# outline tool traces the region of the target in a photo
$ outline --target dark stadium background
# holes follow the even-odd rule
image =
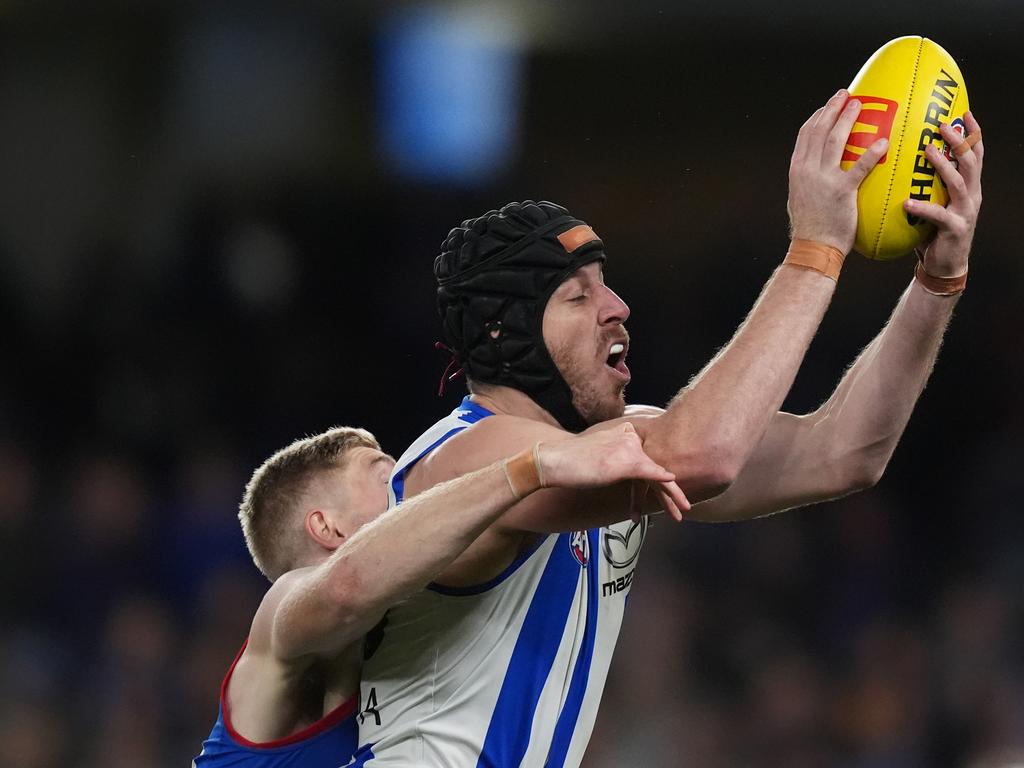
[[[217,689],[265,585],[246,557],[233,513],[244,482],[258,461],[293,438],[337,424],[365,424],[395,454],[462,395],[458,383],[441,399],[430,264],[449,226],[514,198],[559,200],[595,226],[609,247],[608,280],[632,306],[631,401],[662,404],[727,340],[786,248],[786,168],[797,127],[884,42],[903,33],[931,36],[958,58],[986,136],[985,196],[969,282],[931,383],[881,484],[860,496],[750,524],[653,528],[586,766],[845,766],[860,768],[1009,765],[1024,752],[1024,489],[1021,225],[1023,4],[1006,0],[970,2],[616,3],[392,4],[386,13],[374,2],[241,3],[55,2],[0,5],[0,607],[0,766],[186,766],[215,719]],[[425,14],[474,18],[455,37],[502,50],[506,108],[492,128],[504,136],[462,176],[408,166],[383,137],[403,108],[390,65],[404,24]],[[786,407],[811,410],[882,324],[911,274],[912,262],[870,263],[854,255]],[[444,100],[405,116],[404,129],[446,114]]]

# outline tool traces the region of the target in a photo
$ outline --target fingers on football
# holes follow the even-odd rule
[[[841,90],[828,100],[825,105],[815,110],[802,125],[798,133],[798,138],[793,157],[794,161],[805,156],[810,145],[816,143],[815,139],[819,132],[823,119],[828,121],[830,127],[834,122],[834,109],[832,110],[833,118],[823,117],[830,108],[842,104],[845,100],[847,95],[845,90]]]
[[[806,134],[813,128],[821,114],[825,108],[824,106],[816,109],[808,118],[802,126],[800,130],[800,134]]]
[[[848,94],[845,90],[841,90],[826,103],[810,133],[809,151],[812,158],[821,158],[827,141],[837,124],[837,120],[841,115],[847,102]],[[849,135],[848,129],[845,136]]]
[[[807,156],[807,145],[809,141],[809,136],[816,122],[824,109],[824,107],[820,107],[810,116],[800,128],[791,161],[791,167],[802,161]]]
[[[963,201],[968,192],[965,180],[955,165],[949,160],[932,143],[926,149],[926,157],[938,172],[949,194],[951,203],[955,205]]]
[[[953,215],[945,207],[934,203],[911,200],[904,201],[904,209],[919,218],[927,221],[935,225],[941,229],[948,229],[952,227],[953,223]]]
[[[828,133],[823,146],[822,163],[825,168],[838,168],[844,149],[861,110],[861,103],[855,99],[851,99],[846,102],[834,125]]]
[[[848,91],[844,89],[839,89],[826,103],[822,108],[814,126],[815,129],[825,133],[833,127],[837,117],[847,102],[849,95]]]
[[[851,183],[858,187],[861,184],[868,174],[878,163],[885,154],[889,146],[888,138],[881,138],[872,143],[864,153],[857,160],[847,173]]]
[[[962,154],[957,153],[957,148],[963,146],[966,140],[947,124],[941,124],[940,133],[956,157],[959,173],[966,183],[968,190],[980,190],[981,157],[978,151],[980,141],[972,148],[968,145]]]
[[[971,111],[967,111],[964,116],[965,122],[965,126],[967,129],[968,135],[973,134],[982,130],[980,125]],[[983,159],[984,155],[983,138],[975,144],[973,151],[979,162]]]

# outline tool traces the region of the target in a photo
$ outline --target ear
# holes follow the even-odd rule
[[[331,551],[336,549],[345,541],[346,536],[337,526],[333,515],[330,511],[321,509],[314,509],[307,512],[305,519],[305,527],[307,532],[317,544]]]

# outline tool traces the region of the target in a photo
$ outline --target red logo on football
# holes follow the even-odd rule
[[[857,125],[873,127],[875,130],[857,130],[855,124],[855,129],[851,132],[840,162],[855,162],[872,143],[881,138],[890,138],[892,128],[898,107],[898,102],[880,97],[857,95],[852,96],[862,103],[862,109],[857,119]],[[879,160],[880,164],[886,162],[888,152]],[[861,150],[860,152],[853,151],[850,147],[855,147]]]

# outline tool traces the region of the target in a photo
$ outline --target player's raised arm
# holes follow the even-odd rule
[[[394,508],[360,528],[321,565],[288,574],[275,584],[253,628],[269,632],[274,655],[284,660],[306,656],[331,656],[363,635],[378,622],[387,608],[423,587],[468,547],[493,521],[515,503],[543,488],[592,488],[626,480],[653,484],[675,518],[690,506],[669,472],[652,461],[644,452],[633,426],[627,424],[592,435],[566,437],[533,445],[509,459],[496,461],[483,469],[435,487]]]
[[[885,151],[885,142],[876,142],[847,173],[839,167],[843,148],[861,105],[841,91],[809,118],[799,132],[790,168],[790,210],[793,239],[791,250],[730,342],[658,415],[631,417],[650,455],[669,468],[693,501],[720,494],[740,472],[784,398],[832,296],[842,261],[854,241],[857,187]],[[564,427],[596,426],[623,413],[622,391],[630,376],[624,362],[629,340],[623,326],[630,310],[605,284],[599,263],[585,264],[572,271],[571,263],[547,301],[543,316],[543,343],[565,379],[564,391],[571,393],[572,407],[565,407],[559,390],[530,391],[530,383],[509,377],[507,386],[481,382],[472,358],[504,354],[504,345],[492,350],[485,335],[483,350],[467,349],[475,401],[496,414],[442,446],[412,471],[412,491],[470,470],[506,451],[517,450]],[[498,524],[510,530],[551,531],[579,529],[622,519],[628,488],[611,488],[602,492],[546,491],[511,509]],[[457,344],[476,295],[460,293],[456,311],[445,312],[446,324],[454,314],[461,322],[450,335]],[[442,300],[455,292],[445,281],[454,281],[448,266],[440,275]],[[502,340],[507,322],[492,321],[493,332]],[[567,231],[593,238],[591,228],[581,225]],[[477,267],[472,288],[478,291],[484,277]]]
[[[885,151],[885,141],[876,142],[848,173],[839,168],[843,148],[861,106],[841,90],[801,128],[791,160],[789,204],[793,242],[784,263],[775,271],[749,315],[726,346],[673,400],[664,413],[640,428],[648,452],[673,470],[694,501],[713,496],[727,488],[740,472],[788,392],[805,353],[831,300],[842,261],[852,246],[856,227],[856,195],[858,186]]]
[[[969,112],[964,116],[969,136],[966,140],[944,124],[940,131],[959,161],[956,166],[930,145],[925,154],[941,176],[951,197],[947,207],[907,200],[905,209],[937,225],[937,233],[922,253],[915,278],[900,299],[886,326],[858,357],[825,403],[813,413],[803,416],[780,413],[774,419],[762,441],[731,488],[721,496],[694,507],[691,517],[709,520],[730,520],[753,517],[836,497],[873,485],[882,475],[934,365],[946,327],[965,284],[972,239],[982,199],[981,176],[984,152],[978,120]]]

